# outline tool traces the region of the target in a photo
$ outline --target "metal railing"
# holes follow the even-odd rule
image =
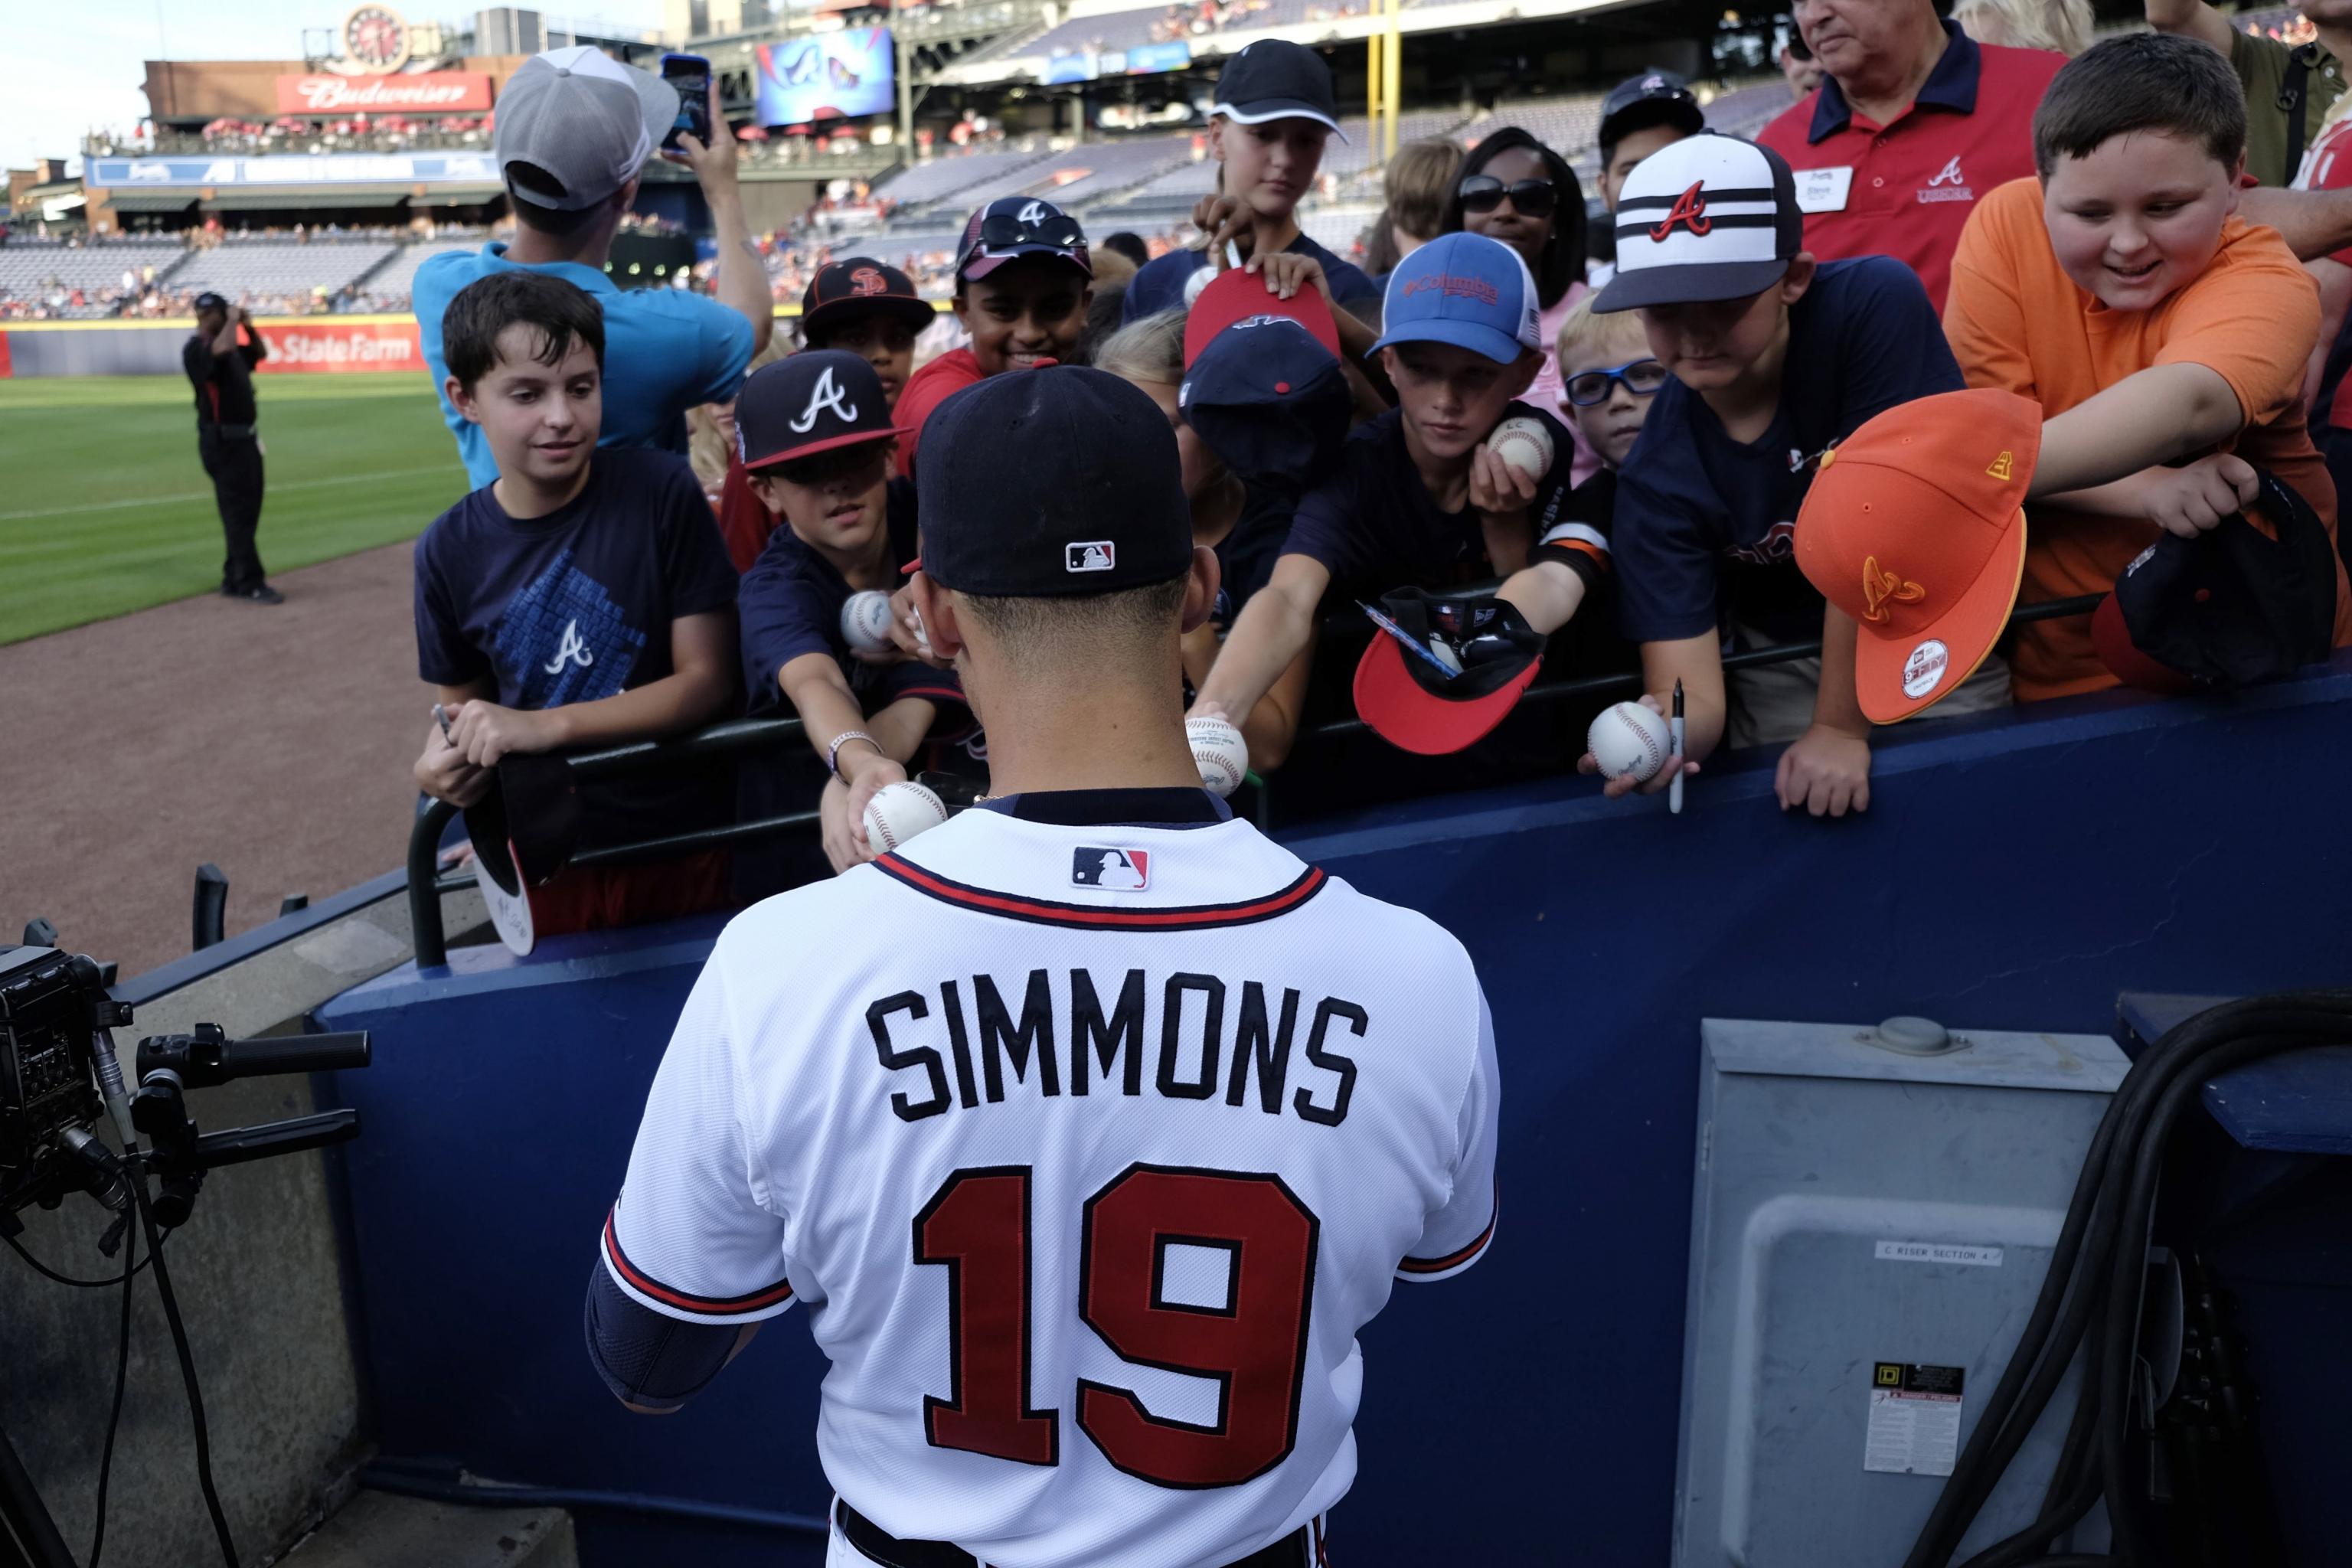
[[[606,779],[700,762],[771,752],[803,740],[803,725],[796,717],[730,720],[673,740],[635,742],[567,758],[575,779]],[[475,885],[471,873],[441,874],[439,841],[457,808],[436,799],[416,816],[407,851],[407,876],[415,960],[419,967],[446,963],[446,942],[440,901],[443,894]],[[779,837],[816,825],[820,813],[811,809],[658,837],[588,848],[572,854],[566,865],[582,867],[628,864]],[[1576,678],[1530,686],[1517,706],[1537,709],[1578,700],[1636,697],[1646,689],[1639,671]],[[1822,645],[1816,641],[1741,650],[1723,657],[1727,673],[1819,657]],[[2105,595],[2093,595],[2016,607],[2011,625],[2090,614]],[[1308,734],[1326,739],[1360,734],[1370,727],[1353,716],[1317,724]],[[1463,597],[1493,591],[1490,584],[1460,591]]]

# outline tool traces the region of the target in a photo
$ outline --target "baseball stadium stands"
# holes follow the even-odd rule
[[[233,299],[241,295],[287,296],[335,291],[356,282],[394,256],[397,247],[390,241],[339,242],[323,239],[301,245],[286,240],[226,244],[194,255],[170,279],[175,288],[215,290]]]

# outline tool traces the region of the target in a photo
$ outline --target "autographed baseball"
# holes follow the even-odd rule
[[[1539,482],[1553,464],[1555,450],[1552,436],[1539,420],[1525,416],[1509,418],[1495,427],[1486,445],[1507,464]]]
[[[1187,737],[1205,786],[1220,797],[1229,796],[1243,782],[1248,771],[1248,753],[1239,729],[1223,718],[1198,717],[1187,720]]]
[[[1612,779],[1629,776],[1644,783],[1658,773],[1672,752],[1668,720],[1637,702],[1621,700],[1595,717],[1588,731],[1588,748],[1604,778]]]
[[[879,789],[864,810],[863,824],[869,847],[876,855],[890,852],[921,833],[946,822],[948,813],[939,795],[926,785],[913,783],[893,783]]]
[[[1202,266],[1195,270],[1187,280],[1184,289],[1184,302],[1188,309],[1196,301],[1200,295],[1219,274],[1213,266]]]
[[[843,637],[853,650],[868,653],[885,651],[892,646],[889,633],[891,619],[889,595],[877,589],[854,593],[844,604],[839,623]]]

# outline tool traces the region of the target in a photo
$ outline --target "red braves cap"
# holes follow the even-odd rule
[[[1515,607],[1500,600],[1437,600],[1417,589],[1403,589],[1381,597],[1381,614],[1424,645],[1442,642],[1462,666],[1451,678],[1384,628],[1376,631],[1357,667],[1352,689],[1358,713],[1375,732],[1402,750],[1424,755],[1452,754],[1481,740],[1502,721],[1539,671],[1546,637],[1531,628]]]
[[[854,257],[830,263],[819,269],[803,295],[801,323],[803,337],[858,314],[877,314],[902,321],[918,333],[933,321],[936,307],[919,297],[915,284],[906,272],[868,258]]]
[[[1304,327],[1336,360],[1342,353],[1334,319],[1319,290],[1307,287],[1286,300],[1269,290],[1264,275],[1235,268],[1222,273],[1201,291],[1187,313],[1183,360],[1189,371],[1211,340],[1225,329],[1247,321],[1270,324],[1277,320],[1294,321]]]

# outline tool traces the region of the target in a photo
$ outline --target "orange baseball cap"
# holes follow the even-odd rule
[[[1795,560],[1817,590],[1858,623],[1857,693],[1864,714],[1879,724],[1912,717],[1960,686],[1991,651],[2009,617],[2020,586],[2026,541],[2023,504],[2038,458],[2043,412],[2036,402],[2007,392],[1984,388],[1926,397],[1886,410],[1824,455],[1800,513],[1794,539]]]

